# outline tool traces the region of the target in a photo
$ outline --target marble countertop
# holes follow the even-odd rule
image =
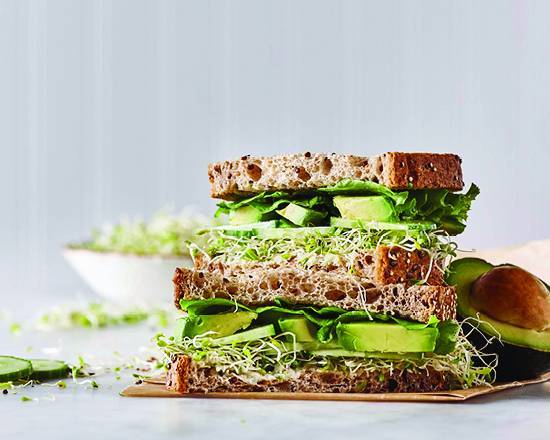
[[[129,369],[121,373],[119,381],[114,374],[99,374],[95,378],[100,388],[91,390],[87,385],[76,385],[67,380],[67,389],[39,386],[17,390],[17,394],[0,395],[1,438],[35,439],[38,434],[42,440],[65,438],[85,439],[134,438],[138,439],[171,438],[202,439],[207,438],[266,439],[305,438],[314,435],[316,439],[393,438],[419,439],[442,438],[492,438],[522,440],[550,438],[550,383],[526,387],[476,399],[466,403],[439,404],[411,403],[262,401],[209,399],[123,398],[118,393],[134,380]],[[92,331],[82,330],[39,332],[24,329],[19,335],[12,335],[0,321],[0,345],[2,353],[32,357],[44,357],[45,353],[69,361],[81,353],[85,359],[103,363],[113,361],[116,351],[124,358],[143,354],[142,350],[155,331],[144,325]],[[31,397],[32,401],[22,402],[21,396]]]

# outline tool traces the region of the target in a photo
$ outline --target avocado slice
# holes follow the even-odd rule
[[[278,323],[280,328],[282,332],[287,332],[295,334],[296,341],[301,342],[313,342],[317,341],[316,334],[317,330],[315,327],[315,325],[305,318],[301,317],[295,317],[291,318],[283,318],[279,319]]]
[[[301,206],[293,203],[289,203],[285,208],[275,211],[280,215],[294,224],[300,226],[314,226],[320,224],[326,216],[326,214],[307,208]]]
[[[282,318],[277,321],[282,332],[286,332],[293,333],[295,336],[297,350],[312,352],[317,350],[336,349],[343,349],[336,341],[325,343],[319,341],[316,336],[317,330],[316,326],[307,319],[303,317],[292,317],[288,318]],[[289,341],[293,338],[289,337]]]
[[[274,336],[276,333],[274,326],[271,324],[255,328],[241,332],[237,333],[221,338],[215,339],[214,342],[215,345],[221,345],[238,343],[251,341],[267,337]]]
[[[190,337],[190,338],[210,332],[215,332],[210,336],[213,338],[219,338],[231,335],[240,330],[247,328],[257,317],[256,313],[248,311],[239,311],[228,313],[208,315],[189,316],[180,320],[177,327],[176,339],[181,340],[182,337]]]
[[[474,283],[490,271],[497,267],[484,260],[476,258],[464,258],[453,261],[449,267],[446,283],[456,286],[457,294],[457,306],[458,314],[464,318],[472,317],[478,319],[477,328],[484,334],[501,338],[487,345],[485,338],[475,332],[470,335],[470,342],[481,349],[486,353],[496,353],[499,357],[497,369],[497,380],[502,381],[526,379],[537,375],[550,369],[550,330],[540,331],[511,324],[490,316],[476,309],[472,301],[472,294]]]
[[[374,322],[355,322],[353,323],[339,323],[336,328],[337,335],[339,344],[345,349],[350,351],[373,352],[433,352],[436,346],[436,342],[439,334],[437,328],[431,327],[427,327],[419,329],[410,329],[398,324]]]
[[[244,206],[229,213],[229,223],[233,225],[253,224],[267,219],[267,216],[258,209],[252,206]]]
[[[471,291],[474,282],[487,272],[495,267],[491,264],[481,259],[473,258],[465,258],[453,261],[449,268],[449,274],[447,278],[447,283],[451,285],[456,285],[457,293],[457,309],[459,314],[463,317],[476,317],[480,320],[479,329],[488,335],[500,337],[505,342],[519,346],[526,347],[542,351],[550,351],[550,331],[538,331],[521,327],[497,320],[475,309],[470,299]]]
[[[334,196],[333,202],[343,218],[355,220],[360,219],[360,220],[386,222],[393,222],[398,220],[396,212],[392,202],[384,196]]]

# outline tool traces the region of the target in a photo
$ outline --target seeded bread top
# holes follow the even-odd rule
[[[457,192],[463,188],[463,183],[460,157],[454,154],[422,153],[409,153],[391,152],[369,157],[335,154],[327,154],[306,152],[302,153],[263,157],[244,156],[237,160],[214,163],[209,165],[208,170],[212,197],[230,200],[259,192],[279,190],[298,191],[318,188],[334,184],[344,179],[354,179],[371,181],[382,184],[393,190],[414,189],[446,189]]]

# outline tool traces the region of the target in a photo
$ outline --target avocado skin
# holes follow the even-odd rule
[[[469,332],[468,339],[473,346],[485,353],[493,353],[498,355],[498,364],[496,368],[496,381],[501,382],[531,379],[550,370],[550,352],[538,350],[525,346],[520,346],[507,341],[494,339],[491,343],[487,344],[486,337],[494,336],[484,331],[484,326],[479,326],[478,330],[487,336],[475,331]],[[448,284],[457,286],[458,306],[458,313],[461,318],[475,317],[466,296],[474,282],[483,274],[495,267],[485,260],[474,258],[464,258],[453,261],[449,267],[449,274],[446,280]],[[499,332],[499,322],[491,319],[491,325]]]
[[[496,368],[496,382],[508,382],[518,380],[523,380],[532,379],[546,372],[550,371],[550,353],[531,349],[532,348],[522,347],[495,340],[488,344],[485,338],[474,330],[468,337],[469,342],[478,349],[486,353],[493,353],[498,355],[498,364]]]

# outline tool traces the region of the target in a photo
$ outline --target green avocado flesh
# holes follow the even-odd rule
[[[279,326],[282,332],[286,332],[294,334],[296,341],[301,342],[312,342],[316,341],[316,328],[311,322],[304,318],[288,318],[284,319],[279,319]]]
[[[264,220],[264,216],[260,210],[251,206],[245,206],[233,211],[231,211],[229,215],[229,223],[233,225],[239,225],[256,223]]]
[[[453,261],[449,267],[449,274],[447,278],[447,284],[456,286],[457,294],[457,307],[459,315],[465,318],[470,317],[476,318],[480,320],[478,327],[485,334],[499,337],[504,342],[518,346],[531,348],[536,350],[550,352],[550,331],[538,331],[530,329],[518,327],[511,324],[499,321],[487,315],[476,310],[472,305],[470,301],[470,292],[474,282],[484,274],[495,267],[491,264],[481,259],[473,258],[465,258]]]
[[[356,196],[335,196],[333,202],[343,218],[355,220],[361,220],[385,222],[389,222],[398,221],[393,203],[384,196],[366,196],[362,197]]]
[[[277,211],[277,213],[294,224],[300,226],[314,226],[320,224],[326,215],[311,209],[303,207],[299,205],[293,203],[289,203],[286,207],[282,209]]]
[[[437,328],[428,327],[421,329],[410,330],[398,324],[394,324],[373,322],[368,322],[362,323],[356,323],[338,324],[336,331],[340,345],[347,350],[369,352],[434,352],[438,334]]]
[[[231,335],[238,331],[249,327],[253,320],[257,318],[257,313],[246,311],[240,311],[236,312],[211,315],[194,316],[185,318],[178,320],[178,326],[176,330],[176,338],[187,337],[193,338],[193,337],[204,334],[208,332],[213,332],[210,336],[213,338],[219,338]]]
[[[446,326],[435,318],[427,324],[415,323],[402,320],[392,320],[384,315],[376,316],[374,321],[363,311],[348,312],[337,308],[290,308],[280,305],[260,307],[253,310],[237,304],[238,310],[227,313],[207,314],[209,310],[222,310],[225,306],[235,308],[235,303],[222,299],[183,301],[182,308],[188,312],[188,317],[180,320],[175,339],[181,341],[183,337],[191,338],[202,335],[211,336],[215,345],[232,344],[279,335],[283,336],[284,340],[293,344],[296,350],[309,352],[315,355],[329,356],[397,358],[401,359],[421,353],[435,353],[444,354],[454,349],[453,337],[457,330],[439,330]],[[445,350],[437,350],[438,342],[442,346],[446,344]],[[348,315],[352,322],[345,322]],[[450,327],[457,326],[449,321]],[[216,332],[211,335],[207,332]]]
[[[265,326],[259,327],[241,332],[228,336],[221,338],[215,340],[216,345],[232,344],[244,342],[273,336],[277,333],[273,325],[270,324]]]

